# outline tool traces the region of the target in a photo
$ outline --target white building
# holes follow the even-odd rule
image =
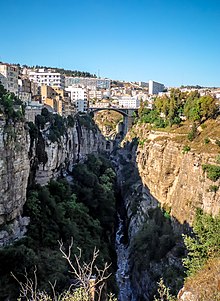
[[[64,90],[70,92],[70,94],[71,102],[75,104],[77,112],[86,112],[88,109],[88,94],[86,89],[82,88],[78,88],[71,86],[70,86]]]
[[[102,100],[103,98],[103,92],[98,90],[91,90],[89,91],[88,92],[88,97],[89,99],[93,99]]]
[[[46,69],[39,69],[37,72],[33,71],[29,73],[29,76],[30,80],[36,83],[38,83],[38,86],[44,85],[51,86],[55,86],[59,88],[64,89],[65,85],[65,76],[57,72],[53,72],[45,70]]]
[[[149,94],[152,95],[160,93],[158,92],[163,92],[165,88],[164,84],[159,83],[152,80],[149,80]]]
[[[88,101],[83,99],[78,99],[78,101],[77,99],[75,103],[76,105],[76,111],[79,112],[87,112],[88,110]]]
[[[122,97],[120,98],[119,99],[119,107],[128,108],[139,108],[140,104],[140,99],[139,101],[138,97]]]
[[[76,100],[81,99],[86,99],[87,101],[88,97],[87,90],[83,88],[78,88],[71,86],[70,86],[65,89],[65,90],[69,92],[70,92],[71,101],[75,102]]]
[[[17,66],[15,66],[8,64],[0,63],[0,67],[1,81],[6,90],[7,90],[15,94],[16,95],[18,95],[18,70]]]

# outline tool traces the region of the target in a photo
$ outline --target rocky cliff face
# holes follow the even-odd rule
[[[216,216],[219,212],[220,206],[220,190],[213,192],[210,188],[213,184],[219,187],[220,181],[212,182],[202,168],[202,164],[216,164],[216,153],[197,152],[192,148],[187,152],[183,152],[184,144],[178,143],[175,135],[168,133],[146,131],[141,133],[139,140],[133,140],[128,137],[128,142],[124,143],[123,148],[119,150],[115,158],[115,162],[118,179],[118,183],[121,188],[123,203],[125,207],[126,234],[128,238],[123,248],[119,249],[119,258],[126,258],[127,263],[119,267],[120,300],[126,300],[126,293],[129,293],[129,300],[152,300],[157,281],[162,277],[172,286],[179,281],[179,285],[174,288],[179,290],[183,284],[180,276],[182,269],[182,239],[180,234],[192,224],[196,208],[201,208],[206,212]],[[172,242],[166,232],[162,235],[155,230],[155,224],[161,229],[169,226],[158,213],[158,208],[165,208],[161,211],[164,216],[170,220],[172,229],[168,230],[176,239]],[[149,254],[149,246],[156,252],[161,247],[160,257]],[[149,244],[148,240],[153,241],[156,245]],[[138,259],[138,255],[142,254],[144,258]],[[156,244],[158,233],[160,238]],[[141,244],[137,241],[141,238]],[[139,248],[140,252],[135,251]],[[152,219],[152,211],[154,216]]]
[[[26,227],[29,221],[28,218],[21,217],[23,206],[26,200],[26,193],[28,181],[37,183],[41,185],[46,185],[51,178],[56,178],[60,175],[68,175],[72,170],[75,163],[85,159],[88,154],[93,153],[101,152],[106,150],[106,141],[104,137],[97,128],[90,128],[82,125],[77,121],[72,127],[68,127],[64,135],[56,142],[52,142],[48,137],[48,129],[41,130],[35,139],[30,139],[28,127],[23,122],[6,125],[6,120],[1,118],[0,123],[0,246],[5,245],[23,236],[26,230]]]
[[[1,116],[0,125],[0,226],[2,231],[0,231],[0,246],[11,239],[15,239],[23,234],[25,226],[28,222],[25,218],[21,218],[22,209],[26,199],[26,192],[30,168],[29,157],[28,159],[29,139],[28,131],[24,129],[24,123],[6,123],[5,119]]]
[[[85,159],[87,155],[93,153],[97,153],[106,151],[106,144],[107,142],[104,137],[98,129],[91,129],[81,126],[78,121],[73,127],[69,127],[65,135],[61,137],[60,142],[52,142],[47,138],[48,130],[43,131],[40,141],[38,139],[38,147],[40,143],[42,148],[44,155],[47,159],[43,162],[39,162],[36,167],[35,182],[41,185],[46,185],[51,178],[56,178],[63,173],[64,175],[72,171],[74,164],[81,161]],[[36,162],[37,152],[37,146],[33,152],[32,162]]]
[[[122,242],[121,246],[117,248],[117,254],[121,261],[118,265],[119,269],[117,275],[120,291],[119,296],[119,300],[127,300],[131,301],[144,300],[153,300],[153,296],[155,292],[159,278],[166,275],[167,279],[171,277],[176,280],[171,280],[173,286],[175,286],[174,282],[179,278],[181,284],[181,270],[182,268],[181,259],[178,255],[178,249],[182,243],[182,239],[177,237],[173,240],[175,235],[171,224],[171,220],[164,217],[163,212],[160,208],[160,203],[154,196],[149,189],[146,184],[144,184],[140,175],[137,163],[138,156],[137,147],[137,143],[131,142],[124,146],[124,148],[119,150],[114,158],[115,167],[118,179],[118,184],[121,189],[122,200],[125,211],[121,216],[124,220],[125,230],[122,236]]]
[[[214,183],[208,179],[202,168],[202,164],[216,164],[216,154],[201,153],[197,153],[192,150],[186,153],[182,153],[183,145],[177,143],[168,137],[159,135],[156,135],[154,139],[150,139],[141,146],[138,147],[137,154],[137,162],[138,168],[143,184],[147,186],[154,197],[159,200],[163,207],[171,209],[171,215],[177,219],[179,223],[183,224],[185,222],[191,224],[193,219],[196,208],[200,208],[205,212],[214,215],[218,215],[220,208],[220,191],[213,192],[209,189]],[[220,185],[219,179],[214,185]]]

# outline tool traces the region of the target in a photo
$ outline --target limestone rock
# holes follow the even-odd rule
[[[29,157],[28,159],[29,141],[29,137],[28,132],[24,128],[24,123],[6,124],[6,120],[1,120],[0,125],[0,225],[8,222],[14,219],[22,213],[22,209],[24,204],[26,200],[26,192],[30,168]]]
[[[200,208],[205,212],[214,215],[218,214],[220,207],[220,191],[212,192],[209,189],[213,182],[207,178],[206,174],[202,171],[202,164],[211,163],[213,164],[214,160],[210,154],[200,153],[202,154],[197,154],[191,151],[187,153],[183,154],[182,149],[183,146],[168,139],[160,139],[162,140],[151,141],[138,148],[137,157],[136,159],[140,176],[144,185],[148,187],[152,195],[166,208],[171,208],[171,215],[175,217],[181,225],[185,222],[191,224],[193,220],[196,208]],[[220,185],[219,179],[214,185]]]

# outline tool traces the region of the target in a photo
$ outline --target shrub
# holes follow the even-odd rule
[[[183,261],[184,266],[187,268],[187,274],[190,275],[194,274],[202,268],[209,258],[214,258],[220,256],[219,244],[220,246],[220,216],[215,217],[215,218],[208,214],[203,213],[201,209],[197,209],[195,220],[193,224],[194,237],[188,236],[184,236],[184,242],[188,251],[187,257]]]
[[[209,144],[210,140],[207,136],[204,140],[204,142],[205,144]]]
[[[191,130],[188,134],[188,140],[191,141],[192,141],[196,138],[197,134],[197,129],[195,124],[194,123]]]
[[[183,155],[184,154],[187,153],[191,150],[190,146],[186,145],[185,145],[182,150]]]
[[[211,192],[217,192],[219,188],[219,186],[214,185],[210,185],[209,190]]]
[[[159,296],[159,300],[155,295],[154,297],[154,301],[164,301],[162,300],[171,301],[175,301],[176,299],[176,297],[171,294],[170,291],[169,287],[165,287],[167,286],[165,285],[163,280],[162,277],[158,283],[158,288],[157,295]]]
[[[216,163],[220,164],[220,156],[219,154],[216,158]]]
[[[220,166],[213,165],[209,164],[203,164],[202,167],[203,171],[206,171],[207,173],[207,177],[214,182],[218,180],[220,177]]]
[[[67,120],[68,126],[70,127],[74,127],[75,121],[73,116],[72,115],[68,115]]]

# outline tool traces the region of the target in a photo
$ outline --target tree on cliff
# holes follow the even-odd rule
[[[216,99],[210,95],[205,95],[201,97],[199,96],[198,92],[195,91],[190,93],[186,101],[184,108],[184,113],[187,118],[188,119],[192,121],[198,121],[205,120],[211,118],[212,118],[216,115],[218,108],[216,103]]]
[[[8,119],[19,120],[23,119],[24,112],[24,108],[21,101],[18,98],[14,93],[8,92],[0,83],[0,112],[4,114],[7,118]]]
[[[220,215],[213,217],[210,215],[202,212],[199,208],[196,213],[195,220],[193,224],[193,228],[194,236],[184,236],[184,240],[186,247],[188,251],[188,256],[183,261],[184,265],[187,269],[187,274],[192,275],[199,271],[202,268],[209,258],[215,258],[220,256]]]

